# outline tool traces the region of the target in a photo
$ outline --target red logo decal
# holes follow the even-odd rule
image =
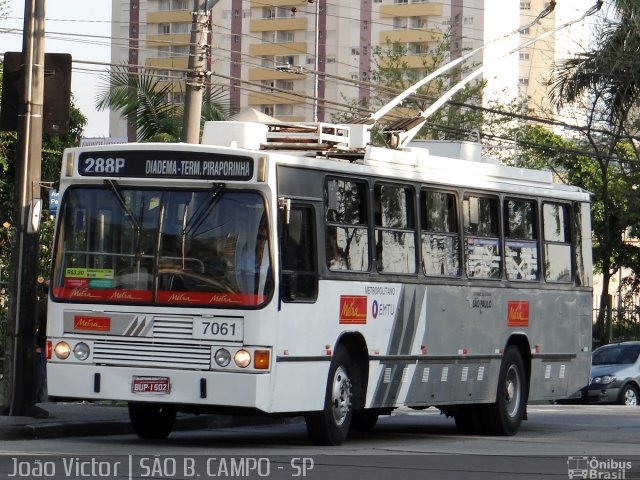
[[[529,301],[509,301],[507,304],[507,323],[509,327],[529,327]]]
[[[74,330],[101,331],[105,331],[107,332],[111,330],[111,319],[108,317],[80,316],[74,316]]]
[[[356,296],[340,295],[340,305],[339,324],[366,324],[367,318],[367,296]]]

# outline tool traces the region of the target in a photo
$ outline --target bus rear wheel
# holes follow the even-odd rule
[[[143,439],[165,439],[171,432],[174,425],[177,413],[177,409],[170,405],[147,403],[129,402],[128,406],[129,416],[134,433],[139,437]]]
[[[310,412],[305,417],[307,429],[312,442],[317,445],[341,445],[348,435],[353,413],[353,405],[352,401],[353,391],[352,381],[353,375],[349,355],[345,347],[339,345],[334,354],[330,367],[325,395],[324,408],[321,412]]]
[[[524,364],[519,350],[514,346],[508,346],[502,361],[498,383],[496,403],[484,406],[485,417],[479,420],[488,434],[509,436],[515,435],[524,417],[526,401],[526,389]]]

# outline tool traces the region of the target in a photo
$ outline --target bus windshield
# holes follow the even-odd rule
[[[258,306],[267,301],[273,291],[273,283],[266,211],[263,197],[256,191],[226,190],[222,184],[215,184],[209,189],[187,190],[152,190],[119,186],[108,180],[102,188],[75,188],[67,190],[60,208],[59,229],[55,245],[52,290],[54,298],[63,301],[67,299],[104,303],[148,303],[201,306]]]

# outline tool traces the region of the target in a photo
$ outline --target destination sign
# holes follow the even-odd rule
[[[254,163],[253,158],[247,156],[216,154],[200,152],[163,150],[117,151],[84,152],[80,154],[78,168],[79,174],[84,176],[115,177],[142,177],[188,179],[223,180],[250,180],[253,176]]]

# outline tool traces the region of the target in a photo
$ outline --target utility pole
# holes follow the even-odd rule
[[[315,0],[315,30],[314,53],[314,92],[313,115],[313,122],[318,122],[318,118],[319,74],[320,63],[319,62],[319,38],[320,32],[319,28],[320,24],[319,20],[320,8],[320,0]]]
[[[205,70],[206,44],[208,36],[205,27],[207,20],[207,0],[194,0],[192,16],[192,25],[190,41],[190,48],[186,86],[185,103],[181,141],[188,143],[199,143],[200,123],[202,108],[203,91],[205,86],[205,78],[207,74]]]
[[[41,200],[40,193],[41,154],[43,123],[44,67],[45,0],[25,0],[21,83],[16,156],[16,188],[17,196],[14,216],[15,230],[13,242],[10,280],[9,313],[7,327],[4,378],[4,414],[16,416],[40,416],[47,414],[36,406],[35,345],[36,313],[36,292],[39,251],[38,231]]]

